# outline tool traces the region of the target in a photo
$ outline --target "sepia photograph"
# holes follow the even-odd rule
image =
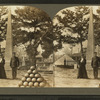
[[[74,87],[81,88],[89,88],[93,87],[100,88],[100,6],[81,6],[63,7],[53,15],[53,17],[50,16],[50,11],[42,9],[38,7],[32,6],[14,6],[0,6],[0,87],[6,87],[29,88],[43,88],[48,87],[52,88],[55,87],[70,88]]]

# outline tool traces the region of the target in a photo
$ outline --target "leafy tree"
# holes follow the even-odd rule
[[[81,47],[81,51],[83,54],[83,46],[82,42],[86,40],[87,39],[88,29],[88,24],[89,18],[86,18],[86,15],[89,14],[89,8],[85,6],[79,6],[74,8],[76,9],[72,11],[68,9],[66,9],[62,10],[60,14],[58,14],[53,18],[55,19],[59,22],[55,25],[56,28],[60,26],[61,27],[63,28],[60,28],[60,32],[58,33],[59,35],[58,42],[59,40],[60,44],[61,46],[61,41],[64,43],[74,44],[78,44],[79,43]],[[65,33],[67,34],[63,34],[63,33],[65,29]],[[55,33],[57,33],[56,30]]]
[[[99,8],[95,11],[97,11],[97,15],[94,16],[95,20],[94,27],[94,31],[95,35],[94,33],[95,39],[95,45],[99,45],[100,47],[100,8]]]
[[[5,18],[5,17],[7,13],[7,7],[1,6],[0,7],[0,42],[1,42],[6,39],[6,34],[7,22],[7,18]]]
[[[53,53],[53,37],[54,39],[52,32],[52,23],[50,27],[49,26],[50,29],[48,33],[46,34],[45,35],[42,39],[41,46],[42,44],[42,49],[44,50],[42,54],[42,55],[44,58],[48,58],[50,55],[51,54]]]
[[[61,33],[62,27],[57,24],[55,25],[53,25],[53,41],[54,39],[53,43],[53,47],[54,51],[56,51],[62,48],[62,42],[64,37]]]
[[[52,35],[50,35],[52,31],[51,27],[52,25],[50,17],[44,12],[41,10],[34,7],[28,7],[26,6],[22,8],[17,8],[15,11],[16,15],[14,15],[12,16],[13,20],[13,31],[14,45],[16,45],[21,44],[21,43],[26,45],[26,51],[30,59],[32,65],[36,66],[36,55],[38,54],[37,49],[37,48],[39,45],[40,44],[44,45],[45,53],[47,52],[47,48],[50,48],[50,46],[53,45],[48,43],[50,39],[46,40],[47,38],[45,37],[49,37]],[[50,53],[48,53],[48,55],[49,57]],[[46,45],[46,49],[45,46],[45,44]],[[46,57],[47,57],[47,56],[43,56]],[[50,50],[48,51],[50,52]],[[47,46],[46,44],[47,43]]]

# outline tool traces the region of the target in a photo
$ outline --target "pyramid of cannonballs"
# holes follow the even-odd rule
[[[38,72],[35,68],[34,66],[31,66],[29,70],[27,72],[19,83],[18,86],[21,87],[45,87],[46,85],[46,81],[44,79]]]

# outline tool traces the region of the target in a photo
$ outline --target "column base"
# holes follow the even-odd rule
[[[88,60],[86,64],[86,69],[88,70],[92,70],[91,61],[92,60]]]
[[[10,63],[8,62],[6,62],[4,68],[5,66],[5,70],[11,70]]]

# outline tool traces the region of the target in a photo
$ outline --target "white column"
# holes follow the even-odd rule
[[[86,65],[87,69],[90,68],[88,69],[92,68],[91,65],[91,59],[92,59],[95,47],[94,46],[94,33],[93,20],[93,11],[91,6],[90,11],[90,15],[89,24],[88,37],[88,42],[86,56],[87,64]]]
[[[12,51],[13,47],[12,40],[12,32],[11,19],[11,8],[9,7],[8,11],[9,9],[8,15],[8,19],[7,28],[6,41],[5,55],[5,69],[7,70],[11,70],[10,65],[10,60],[12,56]]]

